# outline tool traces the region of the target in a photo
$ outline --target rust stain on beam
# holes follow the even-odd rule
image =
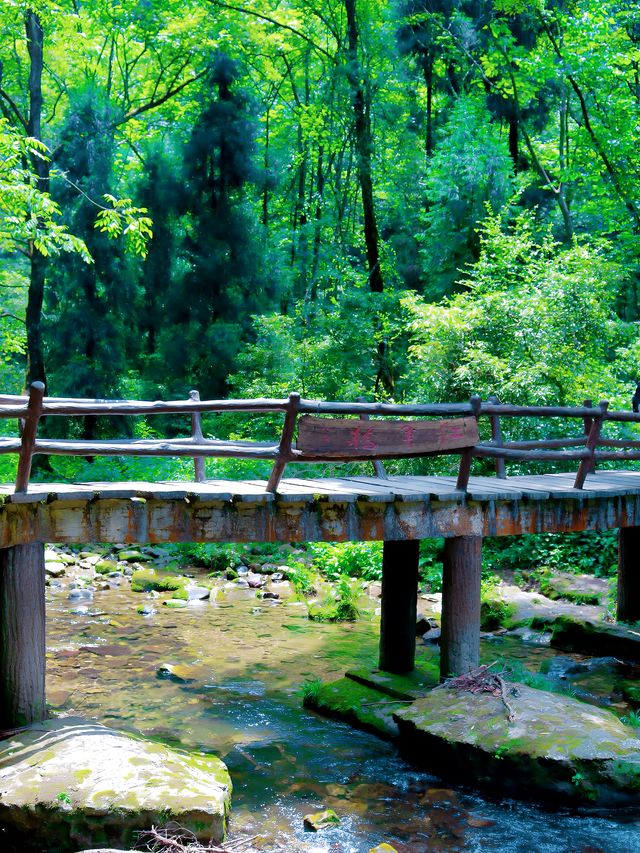
[[[324,498],[307,501],[239,502],[230,500],[162,499],[95,498],[12,503],[6,501],[0,508],[0,548],[40,541],[67,543],[95,541],[149,542],[154,543],[189,541],[214,542],[277,541],[319,541],[410,540],[435,537],[470,536],[505,536],[523,533],[599,530],[640,525],[640,495],[633,495],[577,499],[573,497],[548,501],[506,500],[467,501],[458,503],[402,499],[385,503],[368,500],[336,501]]]

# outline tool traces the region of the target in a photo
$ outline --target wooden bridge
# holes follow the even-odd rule
[[[308,401],[293,393],[287,400],[200,401],[195,391],[188,400],[170,402],[110,401],[44,397],[42,383],[33,383],[29,397],[0,396],[0,418],[20,421],[20,437],[0,436],[0,453],[19,454],[16,484],[0,486],[0,730],[41,720],[45,713],[44,543],[114,542],[151,543],[186,541],[214,542],[383,540],[383,569],[380,668],[394,672],[411,671],[414,662],[419,539],[444,536],[441,675],[463,673],[477,665],[479,652],[481,547],[484,536],[619,528],[618,618],[625,621],[640,620],[640,471],[601,469],[601,465],[640,459],[640,445],[633,428],[640,415],[629,412],[610,412],[606,403],[576,407],[513,406],[472,398],[468,403],[413,405]],[[194,482],[30,483],[31,462],[35,455],[193,456]],[[171,415],[190,415],[190,435],[165,439],[81,440],[38,437],[40,418]],[[284,423],[280,437],[272,442],[228,441],[204,437],[201,416],[213,412],[283,413]],[[205,478],[204,461],[208,456],[272,460],[269,480],[213,480]],[[288,463],[372,461],[376,476],[282,478]],[[382,465],[383,458],[436,457],[441,468],[444,454],[459,456],[456,475],[388,476]],[[525,468],[550,463],[556,468],[573,466],[573,473],[506,474],[506,462]],[[525,419],[550,437],[526,440],[505,437]],[[494,465],[495,476],[472,474],[472,466]]]

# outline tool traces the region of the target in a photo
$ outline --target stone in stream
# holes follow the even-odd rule
[[[124,562],[145,561],[145,555],[141,551],[137,550],[121,550],[118,554],[118,560]]]
[[[45,561],[45,572],[48,577],[58,578],[64,576],[66,573],[66,567],[64,563],[60,562],[53,562]]]
[[[326,827],[336,825],[340,823],[340,820],[337,814],[331,809],[327,809],[320,812],[305,815],[303,819],[305,830],[317,831]]]
[[[551,641],[552,647],[588,655],[607,656],[629,660],[640,661],[640,632],[634,628],[620,623],[613,625],[582,619],[573,618],[568,616],[559,616],[554,620]]]
[[[194,585],[192,586],[187,586],[185,589],[189,601],[196,600],[205,600],[210,598],[211,592],[208,588],[201,586]]]
[[[117,570],[117,564],[114,560],[108,559],[101,559],[96,562],[94,567],[97,574],[108,574],[113,571]]]
[[[501,699],[487,692],[472,693],[446,688],[433,690],[404,709],[397,709],[393,715],[399,729],[399,748],[409,760],[443,777],[516,795],[602,807],[637,805],[640,788],[640,741],[637,730],[627,727],[612,713],[565,696],[518,685],[507,684],[507,700],[514,713],[513,722],[507,722],[507,710]]]
[[[0,822],[4,849],[25,853],[54,853],[100,846],[133,846],[139,832],[174,821],[194,833],[200,841],[220,843],[224,838],[232,784],[225,766],[216,756],[185,752],[147,741],[77,718],[46,720],[0,743]]]
[[[80,601],[84,600],[88,601],[92,600],[93,596],[93,591],[89,589],[77,588],[71,590],[68,595],[68,599],[71,601]]]

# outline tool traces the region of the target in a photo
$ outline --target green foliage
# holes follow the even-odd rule
[[[626,715],[621,718],[621,722],[624,724],[633,728],[640,728],[640,712],[636,711],[631,711]]]
[[[416,399],[455,400],[477,393],[485,397],[493,393],[512,403],[577,404],[587,397],[607,397],[614,405],[628,406],[629,382],[621,364],[616,364],[616,350],[635,337],[635,331],[617,319],[613,310],[613,299],[622,270],[596,249],[576,243],[564,248],[545,236],[540,243],[535,235],[533,214],[524,212],[508,225],[502,215],[489,214],[482,227],[480,258],[467,272],[465,291],[435,306],[412,294],[403,299],[412,338],[410,350],[412,383]]]
[[[419,575],[421,584],[428,592],[441,592],[442,588],[442,551],[444,539],[422,539],[419,544]]]
[[[320,603],[309,606],[308,611],[309,619],[321,622],[333,622],[356,621],[360,614],[358,606],[358,601],[362,591],[362,584],[344,575],[339,578],[334,591],[326,596]]]
[[[112,238],[123,236],[131,251],[145,258],[148,250],[148,243],[153,235],[151,218],[145,215],[148,213],[147,208],[134,206],[129,198],[119,199],[110,194],[105,194],[104,198],[112,207],[100,209],[96,218],[95,227]]]
[[[309,544],[309,551],[313,557],[312,567],[329,580],[333,581],[346,578],[358,578],[369,581],[382,579],[382,543],[374,542],[318,543]]]
[[[38,176],[23,164],[31,159],[48,160],[47,147],[37,139],[20,136],[9,124],[6,118],[0,117],[0,252],[13,252],[30,244],[45,256],[68,252],[77,253],[85,262],[90,263],[91,259],[85,243],[67,230],[60,220],[61,212],[59,205],[39,187]]]
[[[611,577],[617,572],[617,534],[615,530],[599,532],[587,531],[578,533],[540,534],[488,539],[483,543],[483,560],[485,565],[497,571],[507,569],[518,572],[549,572],[560,571],[578,574],[592,574],[598,577]]]
[[[471,97],[461,97],[454,106],[439,146],[429,163],[426,187],[428,206],[424,216],[426,229],[421,238],[425,267],[430,270],[430,279],[426,294],[432,298],[450,292],[459,275],[459,271],[478,257],[480,241],[478,226],[485,219],[486,205],[495,210],[502,210],[514,190],[512,166],[504,140],[497,127],[493,124],[482,100],[475,95]]]
[[[132,591],[139,592],[159,591],[161,592],[181,590],[188,581],[187,577],[180,577],[162,574],[152,569],[140,569],[133,572],[131,579],[131,587]]]
[[[288,566],[285,573],[287,579],[301,597],[308,597],[316,594],[315,584],[317,578],[314,572],[308,566],[301,562],[295,561]]]
[[[516,612],[516,606],[508,603],[501,597],[499,588],[501,579],[494,575],[485,575],[481,582],[481,628],[485,631],[493,631],[503,627],[509,627]]]

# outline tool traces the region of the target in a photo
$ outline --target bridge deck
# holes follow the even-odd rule
[[[33,541],[68,542],[107,541],[142,542],[192,541],[226,541],[401,540],[440,536],[495,535],[640,526],[640,471],[600,471],[587,477],[584,489],[575,489],[573,473],[501,478],[471,476],[467,492],[457,491],[454,477],[393,476],[388,479],[361,477],[310,479],[289,478],[282,480],[276,493],[266,491],[266,481],[142,482],[55,484],[30,484],[28,492],[15,494],[11,485],[0,485],[0,548]]]

